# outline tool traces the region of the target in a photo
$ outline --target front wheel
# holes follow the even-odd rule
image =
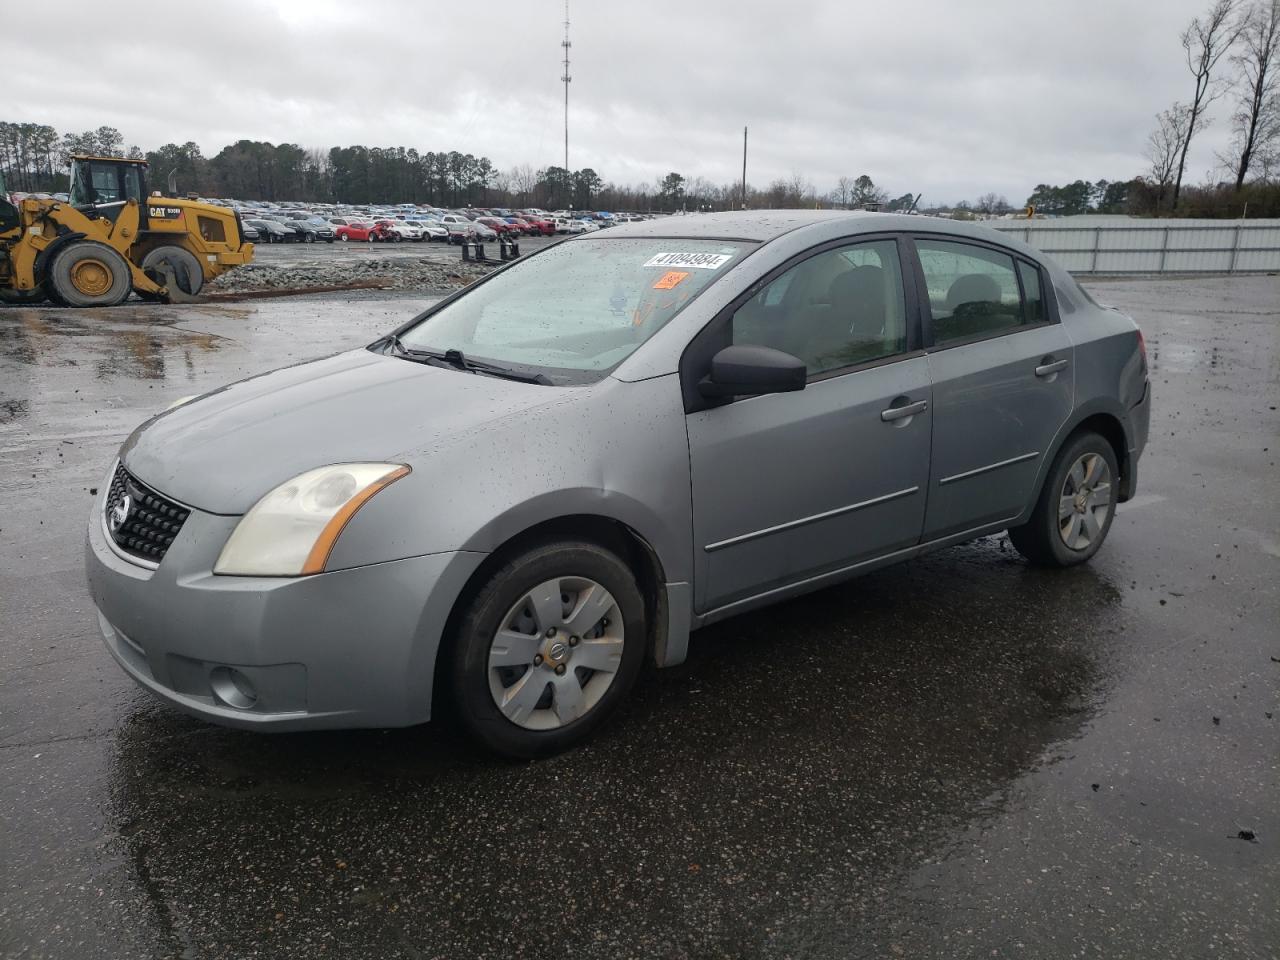
[[[504,563],[469,603],[455,636],[450,674],[459,715],[469,732],[494,752],[513,758],[533,758],[563,751],[587,739],[607,720],[632,687],[642,665],[645,643],[645,606],[632,571],[616,554],[590,542],[557,542],[531,549]]]
[[[1028,522],[1008,531],[1011,542],[1025,558],[1037,565],[1064,567],[1086,562],[1099,550],[1107,535],[1115,513],[1119,474],[1114,452],[1109,442],[1097,433],[1087,432],[1074,437],[1060,450],[1051,467],[1040,496]]]

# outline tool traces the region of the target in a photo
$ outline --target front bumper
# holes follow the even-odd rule
[[[211,571],[219,551],[239,519],[194,511],[157,569],[141,567],[116,553],[104,532],[101,496],[90,517],[86,553],[87,578],[106,646],[123,669],[140,685],[187,713],[228,726],[279,731],[326,728],[404,726],[429,720],[436,653],[453,603],[485,555],[466,552],[439,553],[297,578],[216,577]],[[227,682],[230,675],[253,693],[251,702]]]

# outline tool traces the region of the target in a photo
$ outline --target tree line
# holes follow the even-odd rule
[[[894,196],[865,175],[839,177],[833,187],[821,191],[799,171],[760,187],[735,181],[718,183],[673,171],[649,184],[623,185],[608,182],[593,169],[535,168],[527,164],[499,170],[487,157],[458,152],[358,145],[322,149],[241,139],[207,158],[195,142],[169,143],[144,153],[109,125],[81,133],[60,133],[49,125],[0,121],[0,169],[11,191],[56,192],[67,190],[67,161],[74,153],[145,158],[150,164],[153,189],[171,181],[180,193],[251,200],[364,204],[398,202],[429,203],[445,206],[536,206],[548,208],[676,211],[808,207],[915,209],[919,198],[908,192]],[[1128,179],[1039,184],[1024,203],[1041,213],[1064,216],[1091,212],[1189,216],[1280,216],[1280,0],[1212,0],[1212,6],[1181,33],[1181,43],[1192,84],[1191,96],[1159,113],[1145,152],[1150,168]],[[1232,144],[1202,185],[1187,184],[1187,158],[1193,140],[1212,122],[1211,106],[1222,99],[1231,105]],[[949,211],[960,218],[1007,213],[1013,208],[1004,196],[989,192],[972,202],[960,201]]]

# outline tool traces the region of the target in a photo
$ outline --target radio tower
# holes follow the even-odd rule
[[[571,44],[569,37],[569,0],[565,0],[565,18],[564,23],[565,37],[561,44],[564,52],[562,81],[564,85],[564,167],[567,173],[569,169],[568,138],[568,114],[569,84],[572,78],[569,71],[570,60],[569,55]]]

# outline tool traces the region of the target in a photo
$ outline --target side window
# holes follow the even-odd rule
[[[134,167],[129,167],[124,171],[125,191],[125,197],[122,199],[130,199],[137,200],[140,204],[143,198],[142,195],[141,178],[138,168]]]
[[[1017,261],[1017,267],[1022,284],[1024,303],[1024,323],[1029,324],[1034,324],[1046,321],[1047,315],[1041,290],[1039,270],[1024,261]]]
[[[734,314],[732,321],[732,343],[768,346],[791,354],[805,361],[810,376],[894,355],[907,349],[907,331],[902,278],[896,241],[879,240],[832,249],[815,255],[791,268],[768,284]]]
[[[954,242],[919,239],[916,244],[927,287],[935,344],[1009,331],[1024,324],[1024,315],[1013,257],[986,248]]]

